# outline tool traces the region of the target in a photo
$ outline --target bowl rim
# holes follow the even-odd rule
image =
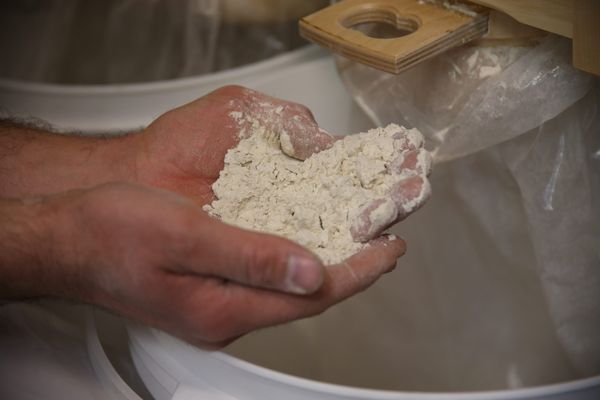
[[[203,86],[218,81],[229,81],[275,69],[280,66],[290,64],[302,60],[309,60],[322,55],[325,51],[316,45],[308,44],[301,47],[264,60],[212,73],[202,75],[155,81],[117,84],[58,84],[0,78],[0,91],[16,91],[24,93],[63,95],[95,95],[132,94],[154,92],[184,88],[188,88],[192,86]]]
[[[136,323],[129,323],[127,329],[131,337],[146,330],[152,338],[156,347],[166,352],[165,341],[174,343],[178,346],[186,346],[187,350],[197,353],[202,357],[209,357],[230,367],[238,369],[244,373],[281,385],[291,386],[309,392],[326,394],[334,396],[351,397],[355,399],[386,400],[499,400],[514,400],[537,399],[545,396],[565,394],[597,386],[600,394],[600,375],[563,382],[515,389],[489,390],[462,392],[441,392],[401,391],[364,388],[319,381],[301,377],[270,369],[236,357],[220,351],[210,351],[197,348],[166,333],[150,327],[144,327]],[[181,360],[177,360],[185,369],[189,370],[187,363]],[[149,349],[137,337],[136,342],[147,350]]]

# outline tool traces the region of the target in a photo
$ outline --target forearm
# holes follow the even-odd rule
[[[11,198],[58,192],[74,188],[88,187],[111,181],[135,181],[136,166],[133,142],[136,140],[135,135],[108,138],[71,136],[53,133],[37,128],[17,124],[7,121],[0,121],[0,197]]]

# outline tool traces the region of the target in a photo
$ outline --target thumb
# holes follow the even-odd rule
[[[193,266],[194,272],[205,275],[210,275],[227,279],[246,285],[271,289],[297,294],[310,294],[319,289],[323,283],[325,271],[322,263],[314,254],[302,247],[286,239],[271,235],[249,231],[234,227],[210,218],[200,229],[198,241],[197,252],[193,257],[198,265]]]
[[[248,112],[265,127],[279,136],[281,148],[284,153],[291,157],[303,160],[318,152],[330,147],[336,140],[330,133],[319,127],[310,109],[303,105],[270,97],[258,92],[246,89],[245,94],[247,101]]]

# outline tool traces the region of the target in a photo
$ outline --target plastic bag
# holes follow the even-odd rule
[[[472,195],[462,199],[462,207],[469,207],[473,214],[467,220],[493,240],[485,245],[497,248],[499,255],[508,260],[516,244],[512,235],[502,236],[506,220],[511,218],[526,228],[525,239],[534,254],[532,264],[539,275],[557,336],[576,369],[587,375],[600,372],[600,292],[600,143],[600,117],[598,89],[592,76],[576,70],[571,65],[570,40],[550,35],[535,47],[461,47],[426,62],[399,76],[382,73],[361,65],[340,63],[342,77],[360,104],[377,123],[401,122],[419,128],[425,135],[437,163],[484,151],[492,168],[474,163],[453,173],[453,188]],[[511,194],[512,202],[500,202],[496,196],[499,192]],[[494,189],[486,187],[494,180],[504,184]],[[479,174],[470,169],[485,171],[479,180],[474,178]]]
[[[564,39],[551,37],[533,48],[498,49],[460,48],[395,77],[360,65],[344,64],[341,73],[354,96],[378,125],[394,122],[417,126],[428,138],[427,146],[436,152],[436,163],[431,178],[433,196],[426,206],[391,230],[406,240],[408,249],[394,273],[384,276],[373,288],[318,317],[258,333],[242,339],[230,349],[233,354],[287,372],[328,382],[381,389],[419,391],[468,391],[527,387],[568,381],[600,374],[600,125],[600,90],[593,78],[570,67],[569,45]]]
[[[0,52],[7,55],[0,64],[0,77],[19,80],[73,84],[91,84],[144,82],[204,74],[259,61],[296,48],[306,43],[298,36],[297,19],[327,4],[327,0],[298,0],[281,2],[273,0],[112,0],[103,1],[83,0],[11,0],[0,2]]]
[[[399,76],[385,74],[357,64],[342,64],[341,74],[361,105],[377,123],[401,122],[419,128],[428,139],[428,147],[434,152],[436,163],[447,161],[486,149],[489,159],[502,160],[499,166],[484,168],[486,175],[480,180],[473,179],[474,172],[465,169],[454,175],[455,186],[473,195],[462,200],[473,210],[487,208],[487,212],[478,214],[471,222],[495,239],[494,244],[505,258],[510,259],[514,241],[510,236],[500,237],[503,220],[519,209],[524,210],[523,221],[541,280],[558,337],[576,367],[587,373],[600,372],[600,296],[600,167],[599,156],[600,118],[598,88],[592,76],[572,68],[570,40],[549,36],[535,47],[463,47],[443,54]],[[498,191],[514,194],[515,204],[498,203],[494,197],[485,196],[487,180],[507,181]],[[476,164],[469,168],[481,168]]]
[[[590,88],[592,77],[571,67],[570,50],[570,41],[550,36],[536,47],[488,47],[466,46],[449,51],[433,59],[426,61],[398,76],[384,73],[363,65],[349,62],[339,58],[339,68],[343,81],[364,110],[379,125],[395,122],[418,127],[428,140],[428,146],[435,154],[436,161],[443,161],[467,155],[510,139],[541,125],[546,121],[556,116],[585,95]]]

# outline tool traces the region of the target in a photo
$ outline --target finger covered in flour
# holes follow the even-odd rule
[[[244,88],[241,93],[242,101],[233,103],[233,108],[230,115],[238,125],[241,137],[245,137],[259,126],[269,132],[271,141],[279,146],[285,154],[296,159],[303,160],[318,152],[331,147],[335,139],[331,134],[319,127],[312,113],[306,106],[296,103],[274,98],[253,90]]]

